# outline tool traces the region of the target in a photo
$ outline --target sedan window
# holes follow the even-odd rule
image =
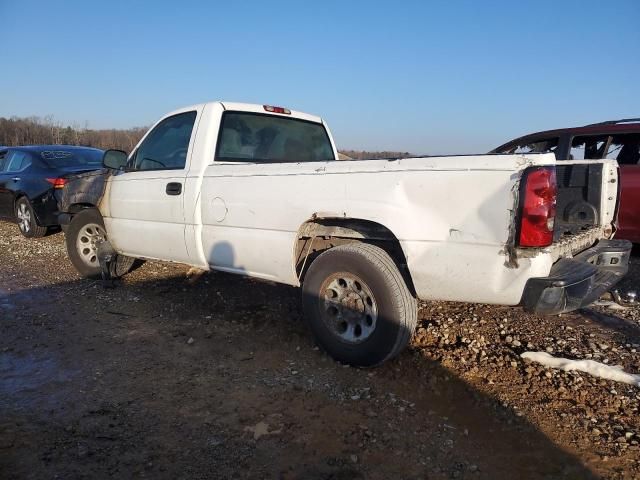
[[[557,155],[556,151],[558,147],[559,141],[559,137],[548,138],[533,140],[523,140],[517,143],[511,143],[505,148],[499,151],[499,153],[517,154],[540,153],[553,153]]]
[[[53,149],[55,150],[42,150],[39,157],[49,166],[55,168],[76,167],[98,167],[102,165],[102,157],[104,152],[102,150],[86,148],[86,149],[76,148],[72,150]]]
[[[640,161],[640,135],[620,135],[614,136],[608,149],[606,158],[616,160],[621,165],[637,165]]]
[[[607,146],[609,138],[607,135],[600,135],[596,136],[584,136],[574,137],[571,144],[570,160],[595,159],[602,159],[604,155],[606,146]]]
[[[548,139],[538,141],[517,147],[513,153],[550,153],[548,152],[554,153],[557,148],[558,144],[558,137],[554,138]]]
[[[32,164],[28,153],[18,151],[14,151],[7,160],[7,164],[6,171],[10,173],[22,171]]]

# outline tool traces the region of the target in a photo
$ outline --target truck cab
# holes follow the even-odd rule
[[[337,153],[331,135],[320,118],[286,109],[275,111],[276,107],[216,102],[180,109],[162,118],[152,127],[129,157],[123,171],[111,177],[108,185],[109,191],[101,208],[113,246],[129,256],[161,259],[185,263],[204,268],[212,262],[229,269],[235,268],[212,253],[213,247],[208,241],[202,242],[201,225],[218,225],[227,214],[229,198],[218,185],[208,179],[272,169],[274,165],[290,162],[320,162],[337,160]],[[210,188],[213,196],[202,197],[201,192]]]

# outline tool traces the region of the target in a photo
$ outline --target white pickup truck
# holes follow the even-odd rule
[[[60,220],[66,227],[67,254],[83,276],[123,275],[135,259],[157,259],[239,274],[302,287],[304,314],[319,345],[340,361],[359,366],[375,366],[399,353],[409,341],[417,321],[417,300],[443,300],[513,305],[538,313],[562,313],[591,303],[626,274],[631,244],[613,239],[618,193],[618,169],[615,161],[567,161],[557,165],[553,154],[454,156],[351,161],[340,161],[331,134],[321,118],[280,107],[221,102],[211,102],[181,109],[165,115],[146,134],[131,154],[113,150],[105,152],[103,171],[79,175],[64,188]]]

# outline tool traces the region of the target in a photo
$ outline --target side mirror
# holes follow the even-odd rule
[[[116,170],[123,169],[127,162],[128,155],[125,151],[111,149],[106,151],[103,156],[102,163],[104,167]]]

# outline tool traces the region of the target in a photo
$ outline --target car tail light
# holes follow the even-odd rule
[[[265,111],[273,113],[287,114],[291,114],[291,110],[281,107],[265,105],[263,105]]]
[[[522,247],[542,247],[549,246],[553,241],[553,234],[556,211],[557,187],[555,167],[536,167],[525,172],[524,186],[521,191],[522,195],[519,238],[518,244]]]
[[[54,190],[55,189],[60,189],[64,187],[68,181],[66,178],[46,178],[46,181],[53,185]]]

